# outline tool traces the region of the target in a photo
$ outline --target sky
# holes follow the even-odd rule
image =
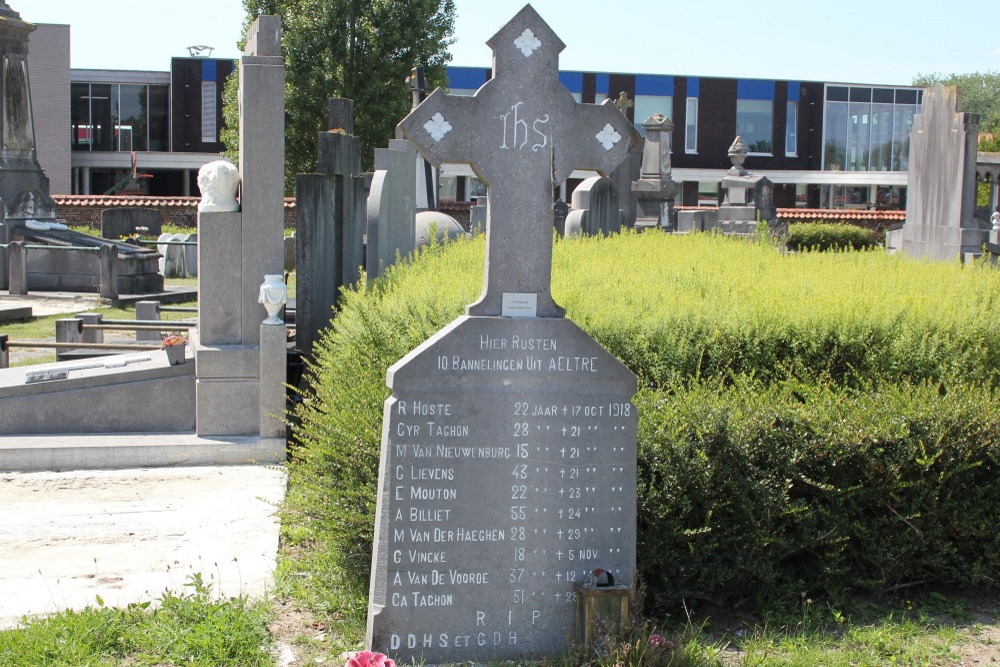
[[[907,85],[919,74],[1000,71],[1000,46],[994,22],[968,4],[944,5],[923,0],[842,0],[820,3],[808,0],[658,0],[533,0],[532,5],[567,45],[560,58],[560,69],[573,70]],[[168,71],[171,57],[188,55],[188,45],[214,46],[213,57],[238,57],[236,48],[245,15],[241,0],[168,0],[135,4],[104,0],[6,0],[28,22],[71,24],[71,67]],[[492,55],[485,42],[524,5],[521,0],[455,0],[457,15],[451,65],[489,67]]]

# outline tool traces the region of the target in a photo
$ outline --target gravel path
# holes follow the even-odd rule
[[[166,589],[182,592],[190,574],[198,572],[222,595],[263,595],[271,584],[278,542],[276,507],[284,498],[286,475],[282,469],[253,466],[214,467],[0,474],[0,628],[15,625],[21,617],[95,605],[98,595],[109,605],[120,606],[157,598]]]

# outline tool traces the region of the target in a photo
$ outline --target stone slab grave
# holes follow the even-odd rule
[[[472,97],[451,97],[438,88],[399,125],[430,162],[467,162],[489,186],[486,222],[487,263],[483,294],[462,315],[390,368],[386,379],[393,392],[385,404],[367,639],[367,646],[408,664],[503,660],[557,653],[567,648],[576,633],[578,587],[599,568],[612,573],[616,582],[631,583],[635,567],[636,410],[630,401],[636,389],[636,377],[564,315],[550,294],[554,187],[577,168],[609,173],[639,136],[613,104],[578,104],[558,81],[558,55],[565,46],[528,4],[487,43],[494,51],[494,76]]]

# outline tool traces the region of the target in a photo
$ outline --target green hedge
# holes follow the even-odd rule
[[[879,587],[923,579],[969,583],[998,577],[995,508],[1000,506],[997,463],[997,387],[1000,376],[1000,310],[992,304],[1000,289],[1000,274],[989,268],[914,261],[881,253],[811,253],[784,255],[766,245],[708,235],[676,236],[650,233],[557,242],[554,259],[553,294],[571,317],[640,376],[640,513],[639,560],[646,585],[659,605],[670,608],[683,597],[734,600],[755,594]],[[427,250],[413,263],[395,267],[373,285],[346,292],[333,326],[321,340],[311,373],[315,389],[298,410],[301,422],[286,511],[286,540],[310,554],[329,554],[339,570],[326,581],[313,571],[314,584],[367,594],[386,372],[386,368],[459,314],[481,291],[483,246],[481,239]]]
[[[788,227],[787,240],[788,249],[799,251],[858,250],[867,250],[881,247],[882,241],[877,233],[865,228],[848,224],[826,223],[794,223]]]
[[[766,388],[701,386],[674,395],[646,391],[639,396],[639,571],[652,597],[662,607],[675,608],[682,599],[709,599],[719,604],[751,599],[758,608],[807,593],[812,598],[858,592],[881,593],[898,584],[921,581],[972,586],[990,583],[1000,572],[1000,532],[995,528],[1000,498],[1000,417],[997,394],[961,384],[944,391],[932,385],[887,385],[868,392],[850,392],[827,386],[811,387],[792,382]]]

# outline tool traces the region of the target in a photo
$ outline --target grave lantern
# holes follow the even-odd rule
[[[599,568],[594,570],[592,578],[586,582],[576,582],[574,586],[577,593],[577,619],[576,623],[577,641],[587,649],[593,645],[595,638],[616,636],[625,625],[628,619],[628,606],[631,589],[628,585],[616,584],[613,575],[609,572]]]

